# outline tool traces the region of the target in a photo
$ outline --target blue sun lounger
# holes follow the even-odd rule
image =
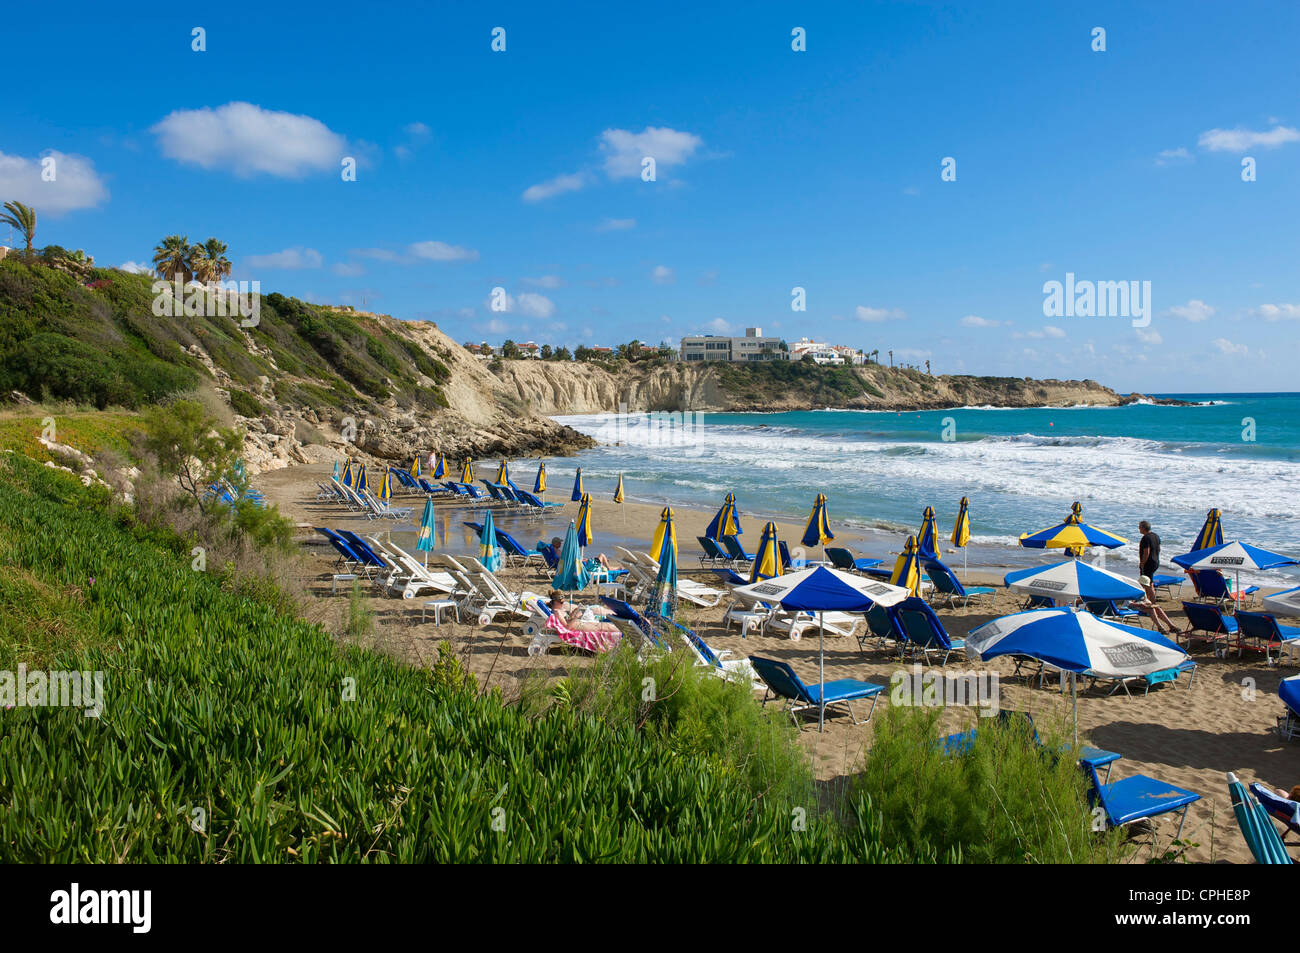
[[[1152,589],[1158,592],[1163,590],[1168,594],[1172,596],[1176,590],[1181,591],[1181,586],[1186,580],[1186,575],[1156,574],[1152,579]]]
[[[900,644],[900,656],[910,646],[914,654],[919,651],[926,665],[931,652],[942,653],[941,667],[945,665],[953,650],[964,650],[964,639],[952,639],[932,608],[919,597],[912,596],[890,608],[904,637],[904,641]]]
[[[1277,647],[1279,651],[1279,662],[1284,651],[1296,652],[1300,647],[1300,627],[1279,624],[1273,615],[1242,610],[1238,610],[1235,615],[1241,644],[1246,648],[1265,651],[1267,665],[1273,663],[1270,653],[1271,648]],[[1256,644],[1245,645],[1246,639]]]
[[[1119,605],[1115,600],[1095,600],[1085,602],[1084,606],[1087,611],[1100,618],[1113,619],[1127,624],[1140,623],[1144,615],[1138,610]]]
[[[1253,597],[1259,590],[1259,586],[1247,586],[1239,592],[1232,592],[1230,584],[1225,576],[1217,569],[1206,569],[1196,570],[1190,569],[1185,571],[1191,578],[1198,598],[1213,601],[1220,605],[1231,603],[1237,605],[1249,605]]]
[[[1089,746],[1080,746],[1078,763],[1091,765],[1095,768],[1106,767],[1107,781],[1114,762],[1123,759],[1121,754]],[[942,739],[941,743],[945,754],[962,754],[969,750],[975,742],[978,729],[971,730],[950,735]],[[1031,713],[1022,711],[1000,710],[997,716],[1000,721],[1007,722],[1014,718],[1022,718],[1027,722],[1033,742],[1040,747],[1046,747],[1037,732]],[[1062,752],[1071,750],[1068,745],[1061,748]]]
[[[367,566],[386,569],[390,568],[387,561],[369,545],[367,541],[354,532],[347,530],[338,530],[337,532],[350,546],[353,550],[362,556]]]
[[[671,652],[670,643],[659,634],[651,623],[649,619],[634,608],[626,601],[607,596],[600,596],[600,601],[612,612],[615,617],[631,623],[641,634],[645,640],[655,647],[666,652]]]
[[[703,553],[699,558],[701,566],[708,565],[714,566],[727,563],[731,560],[726,552],[721,549],[717,541],[707,536],[698,536],[697,538]]]
[[[806,568],[810,562],[806,559],[795,559],[791,557],[786,540],[778,540],[778,547],[782,563],[782,567],[785,572]]]
[[[764,707],[770,697],[786,699],[792,719],[798,711],[816,708],[819,716],[819,731],[823,729],[826,710],[833,705],[844,705],[855,725],[869,722],[884,686],[852,679],[841,679],[810,686],[804,684],[788,664],[758,656],[749,656],[749,661],[767,687],[763,700]],[[869,699],[873,701],[866,719],[858,720],[852,708],[852,701]]]
[[[324,527],[316,527],[315,530],[327,539],[338,555],[335,568],[364,565],[365,559],[351,547],[345,540],[332,530]]]
[[[866,625],[858,638],[860,652],[866,653],[866,644],[869,639],[875,639],[879,648],[886,649],[891,641],[901,647],[906,640],[906,635],[897,617],[892,609],[873,603],[865,614]]]
[[[1182,606],[1187,618],[1188,627],[1177,635],[1186,637],[1189,647],[1193,639],[1208,642],[1215,646],[1216,655],[1222,656],[1228,647],[1238,636],[1238,623],[1230,616],[1225,616],[1218,606],[1206,603],[1182,601]]]
[[[711,571],[721,579],[727,586],[741,586],[749,584],[749,580],[732,569],[724,566],[725,567],[714,567]]]
[[[933,599],[937,602],[941,597],[944,605],[954,607],[960,606],[965,607],[972,598],[991,596],[995,593],[995,588],[982,586],[964,587],[953,571],[938,559],[923,560],[923,565],[934,590]]]
[[[1090,785],[1090,802],[1099,805],[1103,810],[1109,827],[1119,827],[1175,811],[1182,811],[1176,840],[1181,836],[1188,807],[1202,796],[1198,794],[1161,781],[1146,775],[1136,775],[1107,783],[1100,782],[1094,765],[1080,762]]]
[[[834,568],[849,572],[860,572],[880,566],[883,561],[879,559],[855,557],[849,549],[841,547],[827,547],[824,552]]]
[[[744,550],[736,536],[732,535],[722,538],[721,543],[727,554],[728,560],[734,563],[752,563],[755,557]]]
[[[562,507],[563,504],[558,502],[543,502],[540,498],[528,491],[517,488],[515,490],[516,495],[525,505],[539,510],[539,511],[551,508]]]

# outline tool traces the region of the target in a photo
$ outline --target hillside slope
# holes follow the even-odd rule
[[[174,315],[169,307],[157,307],[150,277],[109,269],[89,269],[79,275],[42,264],[27,264],[11,257],[0,262],[0,392],[14,399],[51,400],[136,409],[177,394],[206,389],[215,390],[249,431],[245,455],[253,471],[362,453],[381,459],[409,459],[416,450],[439,450],[454,457],[565,452],[591,445],[589,438],[524,410],[496,377],[430,322],[406,322],[383,316],[353,314],[273,294],[260,296],[256,326],[243,327],[238,313],[216,316],[200,313]]]

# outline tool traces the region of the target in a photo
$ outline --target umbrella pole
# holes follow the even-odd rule
[[[1072,697],[1073,719],[1073,729],[1074,745],[1078,747],[1078,730],[1077,707],[1077,673],[1072,672]]]
[[[823,610],[818,610],[819,643],[819,675],[820,683],[819,706],[819,732],[824,731],[824,713],[825,709],[824,690],[825,683],[824,672],[824,630],[823,626],[824,618]]]

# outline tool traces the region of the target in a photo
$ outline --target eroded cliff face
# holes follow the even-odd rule
[[[504,362],[498,378],[506,391],[535,414],[558,415],[616,412],[623,403],[629,411],[732,411],[770,412],[834,407],[899,410],[938,409],[965,406],[1069,406],[1078,404],[1113,406],[1133,401],[1138,395],[1123,396],[1093,381],[1069,381],[936,375],[871,366],[850,371],[861,383],[860,393],[829,395],[762,380],[746,381],[746,369],[682,364],[643,368],[633,365],[614,373],[594,364],[519,360]]]
[[[519,360],[503,362],[500,378],[505,390],[535,413],[553,415],[616,412],[624,403],[629,411],[717,409],[729,400],[720,388],[714,369],[677,364],[644,369],[633,366],[614,374],[595,364]]]

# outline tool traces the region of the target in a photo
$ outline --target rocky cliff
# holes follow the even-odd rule
[[[506,392],[536,414],[554,415],[614,412],[624,403],[629,411],[772,412],[830,407],[860,409],[912,410],[978,406],[1016,407],[1081,405],[1114,406],[1136,401],[1141,395],[1122,395],[1092,380],[1070,381],[942,375],[928,375],[913,369],[892,369],[875,365],[857,368],[824,368],[799,364],[766,365],[672,364],[649,367],[634,365],[610,366],[529,360],[503,361],[497,375]]]

